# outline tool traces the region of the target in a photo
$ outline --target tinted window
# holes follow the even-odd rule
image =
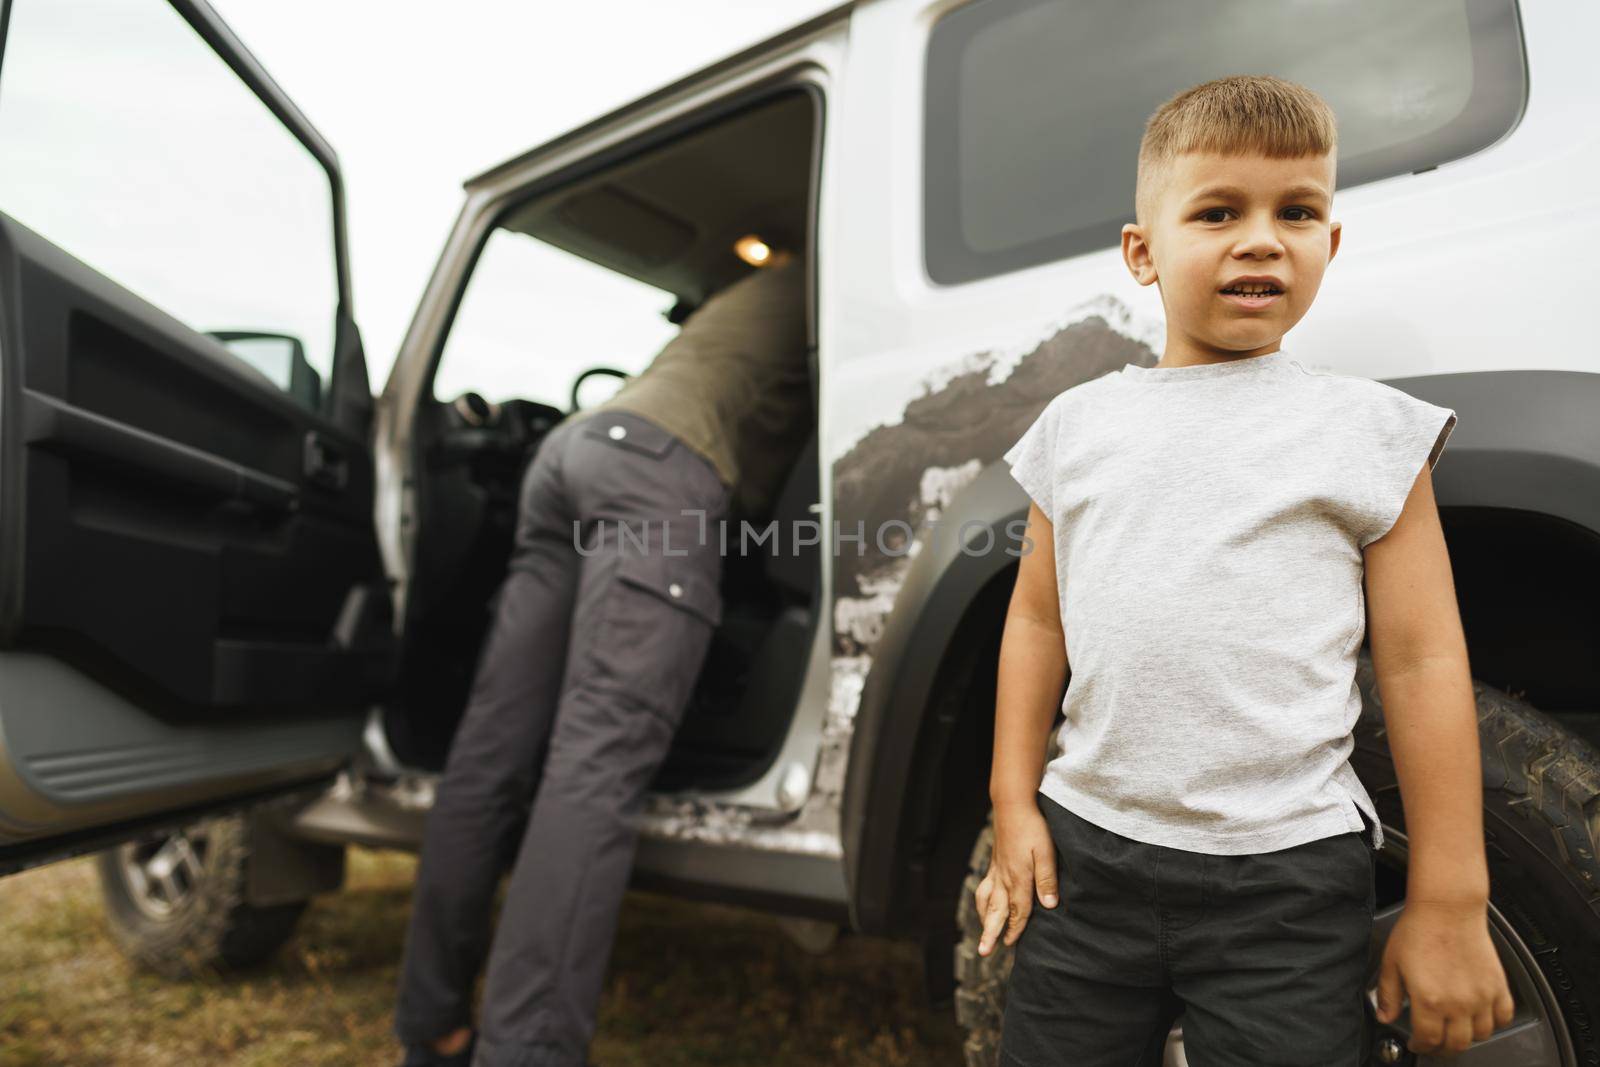
[[[1146,119],[1162,102],[1188,86],[1233,73],[1269,73],[1304,84],[1324,97],[1338,114],[1338,189],[1455,160],[1490,144],[1513,126],[1524,104],[1526,84],[1520,33],[1513,0],[1284,0],[1268,4],[1235,0],[1134,4],[1112,0],[974,0],[946,16],[933,27],[926,66],[924,220],[926,268],[932,280],[951,285],[1118,244],[1122,224],[1134,221],[1133,197],[1139,143]]]
[[[13,0],[0,80],[0,211],[198,331],[224,333],[229,350],[280,387],[314,404],[318,381],[325,382],[332,358],[337,289],[331,178],[311,153],[172,7],[157,0]]]

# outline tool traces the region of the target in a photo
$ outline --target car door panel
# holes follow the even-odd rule
[[[393,685],[396,642],[373,516],[374,470],[368,428],[371,398],[349,302],[340,184],[332,152],[203,3],[172,5],[241,78],[325,170],[333,239],[324,254],[337,261],[337,313],[324,323],[335,352],[327,397],[311,368],[295,366],[295,395],[224,342],[254,333],[201,332],[0,210],[0,873],[88,833],[113,831],[165,813],[233,802],[272,787],[328,776],[357,750],[368,709]],[[243,314],[241,332],[274,326]],[[209,264],[186,281],[206,285]]]
[[[370,601],[383,585],[371,519],[371,450],[228,360],[207,351],[212,342],[104,280],[86,284],[84,269],[13,221],[0,221],[0,249],[18,269],[10,308],[21,329],[11,381],[21,380],[7,443],[22,455],[20,517],[25,527],[18,544],[22,595],[5,618],[5,632],[83,655],[156,684],[206,719],[240,705],[281,703],[347,705],[377,695],[387,649],[377,640],[361,651],[343,647],[333,632],[347,601]],[[304,477],[306,435],[339,442],[345,456],[346,484],[336,490]]]
[[[0,214],[0,318],[4,321],[0,426],[7,461],[3,515],[6,574],[0,688],[0,854],[6,846],[330,772],[355,750],[366,706],[384,690],[394,654],[371,516],[371,449],[262,381],[209,338],[188,329]],[[307,434],[340,448],[345,470],[342,489],[314,483],[304,473]]]

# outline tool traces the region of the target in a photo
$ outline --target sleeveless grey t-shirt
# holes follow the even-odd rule
[[[1172,368],[1128,366],[1057,394],[1004,457],[1016,480],[1053,522],[1058,588],[1070,675],[1059,736],[1063,753],[1046,766],[1039,790],[1079,816],[1130,839],[1197,852],[1233,855],[1273,851],[1363,827],[1358,808],[1372,821],[1374,849],[1384,840],[1371,799],[1348,761],[1362,704],[1354,673],[1366,626],[1363,549],[1392,528],[1424,463],[1435,464],[1456,422],[1456,413],[1370,379],[1309,369],[1282,351],[1226,363]]]

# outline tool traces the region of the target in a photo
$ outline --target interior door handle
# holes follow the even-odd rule
[[[304,473],[308,480],[331,489],[341,490],[346,487],[349,475],[348,460],[341,448],[330,443],[317,430],[311,430],[306,433],[304,441]]]

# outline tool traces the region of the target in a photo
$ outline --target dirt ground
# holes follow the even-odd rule
[[[389,1031],[415,866],[411,855],[352,848],[345,891],[316,898],[291,941],[268,964],[224,979],[173,982],[134,970],[117,951],[107,934],[91,859],[81,858],[0,879],[0,1067],[149,1067],[395,1065],[401,1054]],[[633,891],[627,897],[590,1057],[602,1067],[894,1065],[959,1065],[961,1040],[948,1010],[930,1013],[921,1006],[920,954],[916,946],[863,937],[842,937],[826,955],[812,956],[796,946],[764,914]]]

